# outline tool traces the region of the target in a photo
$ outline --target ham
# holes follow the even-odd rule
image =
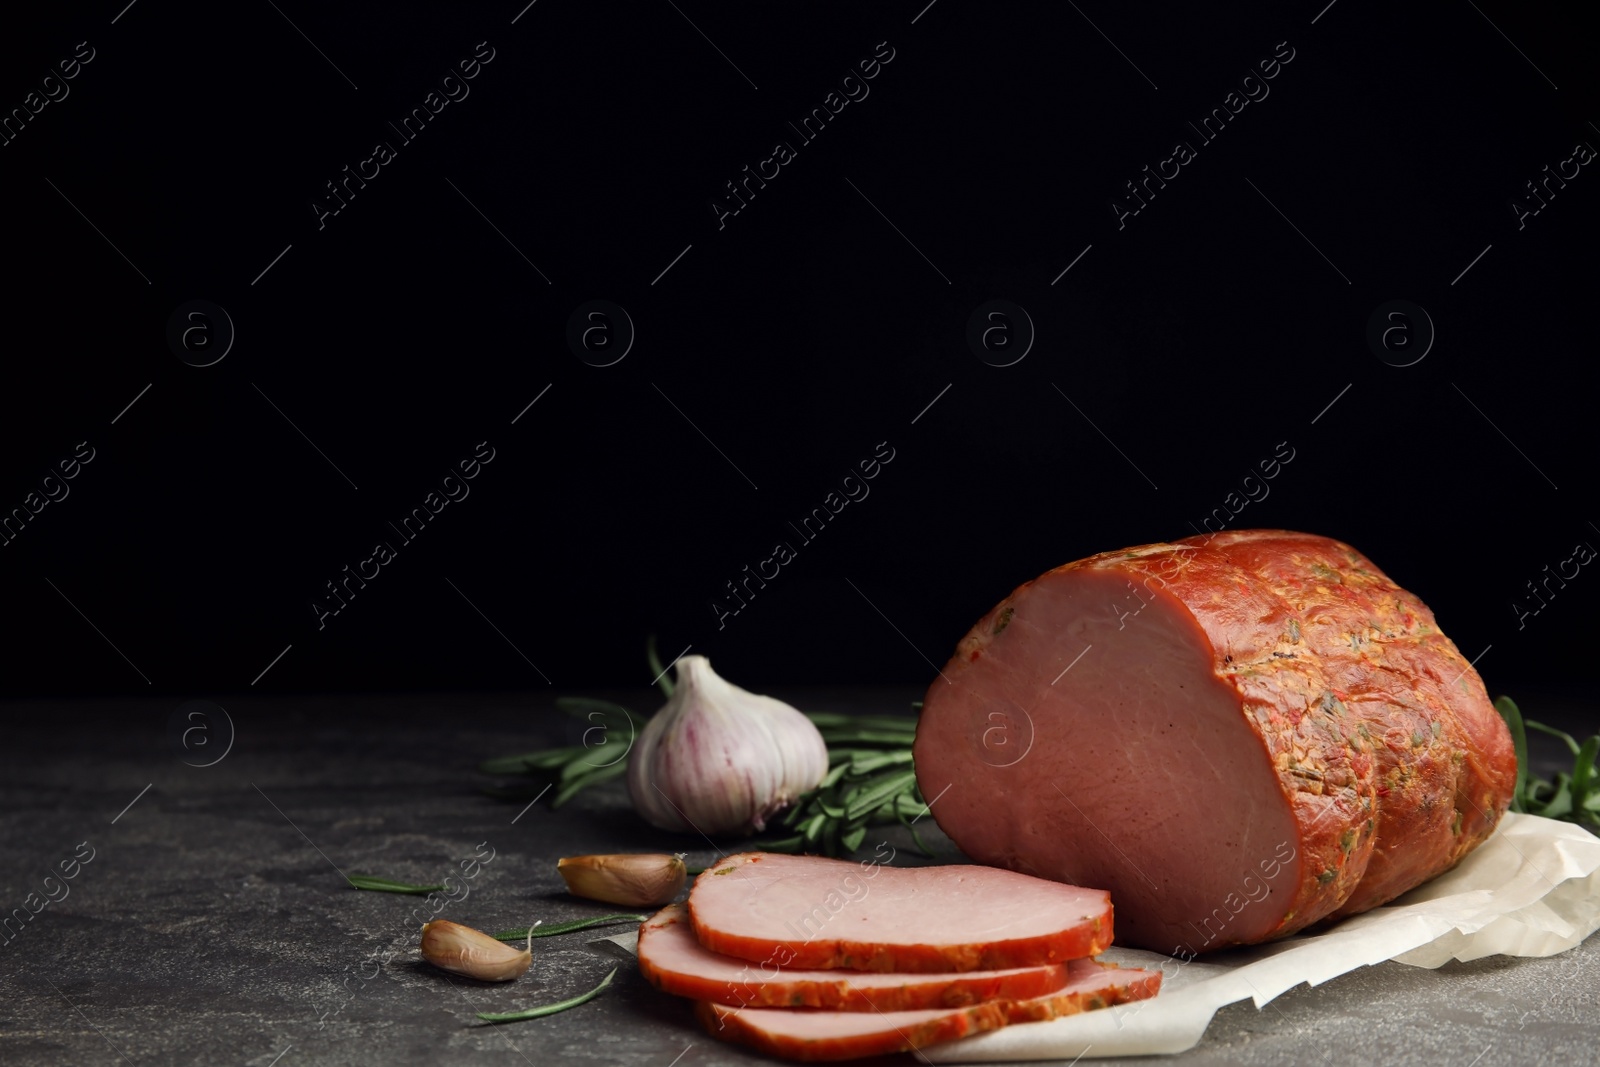
[[[907,868],[771,853],[743,853],[724,859],[698,876],[686,902],[698,942],[710,951],[772,967],[918,973],[1008,969],[1063,962],[1096,955],[1112,942],[1112,906],[1104,890],[1079,888],[992,867],[965,865]]]
[[[708,1032],[724,1040],[745,1044],[776,1056],[799,1061],[831,1061],[908,1051],[1021,1022],[1040,1021],[1154,996],[1160,987],[1160,972],[1108,967],[1089,960],[1070,962],[1067,985],[1048,995],[1016,1001],[997,1000],[959,1008],[874,1012],[813,1011],[772,1008],[734,1008],[701,1000],[696,1009]]]
[[[799,1007],[849,1011],[898,1011],[966,1006],[992,1000],[1025,1000],[1060,990],[1069,981],[1066,964],[942,974],[911,974],[833,970],[792,970],[719,955],[703,947],[695,937],[685,906],[674,903],[650,918],[640,928],[637,951],[641,973],[654,987],[678,996],[741,1007]]]
[[[1108,552],[1066,565],[1020,587],[976,624],[928,691],[913,750],[918,781],[940,826],[971,859],[1064,882],[1107,887],[1116,901],[1118,933],[1129,943],[1180,955],[1285,936],[1316,922],[1373,908],[1449,868],[1488,836],[1509,804],[1517,770],[1511,740],[1471,664],[1442,632],[1429,609],[1351,547],[1323,536],[1255,529]]]

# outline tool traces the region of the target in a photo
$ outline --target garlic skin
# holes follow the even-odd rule
[[[564,857],[558,860],[558,870],[572,895],[603,902],[632,907],[661,906],[671,902],[683,888],[688,875],[682,854],[613,854]]]
[[[524,974],[531,966],[532,926],[525,950],[517,950],[475,929],[446,920],[434,920],[423,925],[420,949],[424,959],[441,969],[485,981],[510,981]]]
[[[819,783],[828,770],[827,746],[814,724],[796,709],[780,701],[741,689],[714,674],[707,658],[696,654],[677,660],[674,693],[639,734],[629,760],[627,780],[634,807],[651,825],[667,830],[715,835],[760,832],[769,818]]]

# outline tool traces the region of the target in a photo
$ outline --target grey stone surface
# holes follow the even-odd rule
[[[637,821],[618,782],[558,810],[484,797],[474,767],[482,757],[569,741],[546,695],[224,700],[236,732],[231,752],[212,767],[185,766],[168,737],[173,701],[12,705],[0,769],[3,908],[8,914],[84,841],[95,850],[61,901],[50,903],[0,949],[0,1063],[25,1067],[50,1064],[505,1064],[616,1064],[662,1067],[764,1062],[764,1057],[714,1041],[696,1026],[686,1003],[655,992],[625,963],[611,988],[590,1004],[549,1018],[502,1026],[480,1024],[473,1012],[535,1006],[585,992],[619,963],[590,940],[625,928],[536,940],[534,967],[515,984],[487,985],[447,976],[418,961],[414,947],[425,898],[351,891],[338,871],[437,883],[483,846],[494,856],[439,915],[490,930],[610,911],[566,896],[553,863],[560,855],[616,851],[687,851],[692,864],[715,858],[706,841],[661,834]],[[1600,1063],[1600,938],[1549,960],[1493,958],[1426,971],[1392,963],[1360,970],[1315,989],[1298,987],[1259,1011],[1247,1001],[1221,1010],[1199,1048],[1161,1062],[1187,1065],[1365,1063],[1489,1067],[1514,1062]],[[902,709],[913,694],[898,689],[827,694],[779,693],[809,709],[868,711]],[[648,710],[656,701],[637,692],[632,707]]]

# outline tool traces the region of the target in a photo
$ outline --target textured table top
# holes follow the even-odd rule
[[[428,696],[228,700],[232,747],[210,767],[187,766],[168,732],[177,704],[157,701],[11,705],[9,743],[0,755],[5,908],[18,907],[60,860],[93,852],[69,888],[0,948],[0,1062],[7,1064],[386,1064],[618,1064],[676,1067],[770,1061],[712,1039],[695,1024],[687,1003],[659,994],[624,962],[613,986],[593,1002],[552,1017],[501,1027],[478,1023],[473,1012],[536,1006],[589,990],[620,962],[588,941],[625,927],[538,940],[530,974],[506,987],[452,979],[418,961],[414,946],[424,898],[350,890],[340,871],[435,883],[474,856],[494,856],[439,915],[489,930],[598,914],[607,909],[565,896],[553,861],[564,854],[687,849],[692,864],[715,858],[707,842],[661,835],[637,821],[618,782],[580,796],[560,811],[487,798],[474,765],[485,756],[564,742],[548,696]],[[1315,989],[1298,987],[1259,1010],[1248,1001],[1220,1010],[1200,1047],[1162,1062],[1177,1064],[1371,1063],[1489,1067],[1510,1062],[1593,1062],[1600,1044],[1600,938],[1549,959],[1490,958],[1428,971],[1391,963],[1352,972]],[[914,694],[902,689],[805,693],[807,709],[882,711],[904,708]],[[207,757],[223,751],[225,725],[218,722]],[[935,834],[935,849],[954,859],[953,847]],[[652,698],[637,692],[632,707],[649,708]]]

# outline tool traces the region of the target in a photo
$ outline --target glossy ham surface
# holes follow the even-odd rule
[[[1108,888],[1122,942],[1180,955],[1285,936],[1317,921],[1377,907],[1450,867],[1489,835],[1509,803],[1516,770],[1513,745],[1478,676],[1424,605],[1351,547],[1323,536],[1250,529],[1108,552],[1057,568],[1017,589],[976,624],[927,693],[914,748],[918,782],[940,827],[974,860],[1066,882]]]
[[[802,1007],[846,1011],[897,1011],[966,1006],[992,1000],[1021,1000],[1060,990],[1068,981],[1066,964],[955,973],[914,974],[831,970],[797,970],[720,955],[705,948],[697,941],[685,906],[674,903],[641,925],[637,949],[640,971],[654,987],[679,996],[739,1007]]]
[[[687,903],[697,941],[712,952],[782,968],[922,973],[1005,969],[1055,963],[1097,955],[1112,942],[1112,907],[1107,893],[986,866],[963,865],[905,868],[816,857],[756,852],[730,856],[697,876]]]
[[[961,1008],[886,1012],[843,1012],[756,1008],[739,1009],[701,1001],[696,1010],[709,1033],[723,1040],[749,1045],[769,1054],[797,1061],[834,1061],[908,1051],[1013,1024],[1046,1020],[1151,997],[1159,991],[1160,972],[1108,967],[1087,959],[1069,963],[1069,979],[1063,988],[1045,996],[1014,1001],[993,1001]]]

